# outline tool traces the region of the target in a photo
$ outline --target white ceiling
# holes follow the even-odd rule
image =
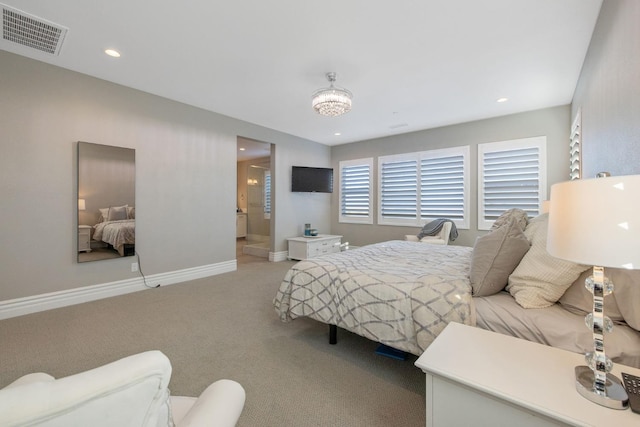
[[[328,145],[340,144],[570,103],[602,0],[341,0],[312,1],[298,0],[189,1],[145,0],[1,0],[7,5],[70,29],[58,57],[0,40],[1,49]],[[352,112],[336,118],[321,117],[312,110],[310,96],[316,89],[328,86],[324,73],[337,71],[337,83],[354,93]],[[102,53],[107,47],[119,50],[122,56],[116,60]],[[508,102],[496,103],[501,96],[509,98]]]

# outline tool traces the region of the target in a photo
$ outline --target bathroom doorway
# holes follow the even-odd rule
[[[237,212],[238,218],[237,247],[241,249],[242,254],[268,258],[270,249],[271,209],[271,144],[238,137],[238,162],[237,166],[238,182],[238,189]]]

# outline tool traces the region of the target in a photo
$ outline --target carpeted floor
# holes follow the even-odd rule
[[[240,381],[247,393],[246,404],[238,426],[420,426],[425,425],[424,374],[414,366],[415,355],[401,361],[374,354],[378,344],[339,329],[337,346],[328,345],[328,326],[309,319],[298,319],[289,323],[281,323],[273,309],[272,299],[286,271],[294,262],[268,262],[261,258],[240,255],[238,271],[184,283],[0,321],[0,387],[29,372],[43,371],[59,377],[77,373],[141,351],[159,349],[171,359],[173,370],[170,387],[173,394],[196,396],[210,383],[223,377]]]

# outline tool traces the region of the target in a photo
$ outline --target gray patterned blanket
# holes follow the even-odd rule
[[[472,248],[459,246],[445,246],[403,241],[389,241],[299,262],[288,271],[273,301],[276,310],[282,321],[290,321],[298,317],[309,317],[324,323],[336,325],[367,338],[419,356],[445,327],[451,321],[475,326],[475,317],[471,299],[471,286],[468,277]]]

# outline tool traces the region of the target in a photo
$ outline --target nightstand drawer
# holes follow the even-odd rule
[[[288,244],[289,252],[288,257],[291,259],[302,260],[332,253],[340,252],[341,236],[321,235],[320,236],[308,238],[302,237],[292,238],[288,239]]]
[[[339,252],[340,239],[333,239],[329,240],[314,242],[308,245],[308,257],[311,258],[325,254]]]

